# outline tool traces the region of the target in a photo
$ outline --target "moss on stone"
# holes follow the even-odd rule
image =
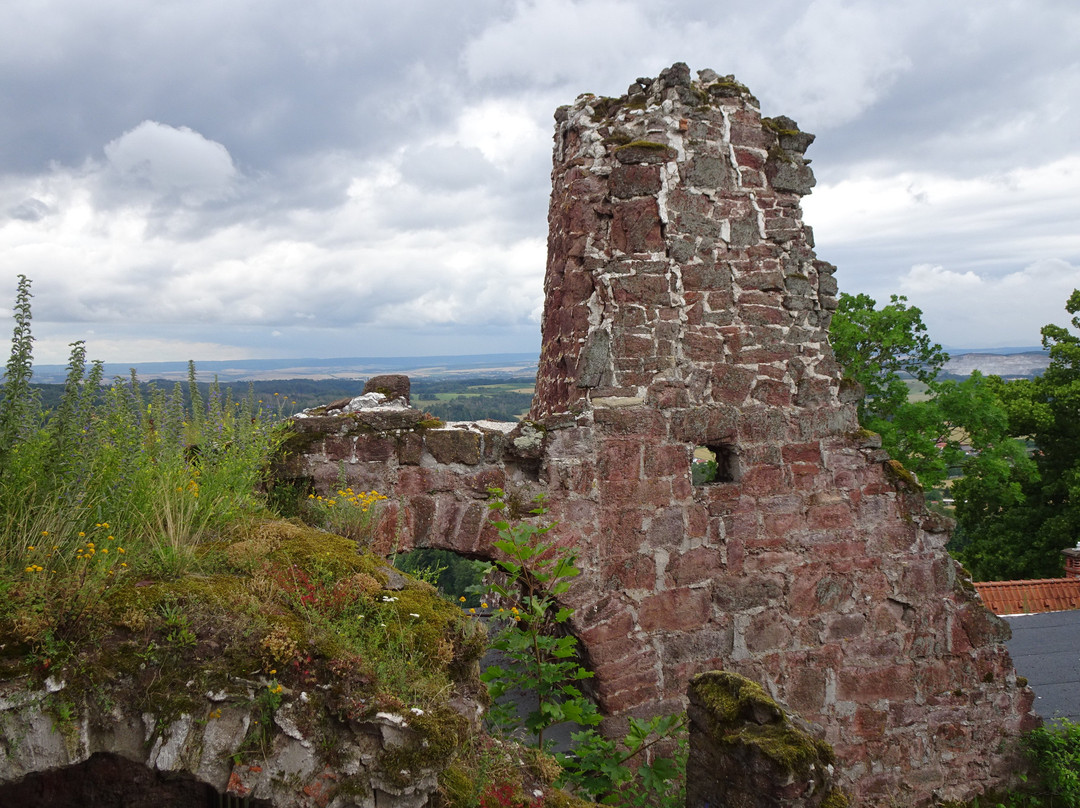
[[[815,766],[824,767],[836,761],[831,745],[810,735],[792,724],[783,710],[760,685],[739,675],[723,671],[713,671],[696,676],[691,683],[691,699],[703,707],[709,723],[707,730],[716,743],[746,746],[755,749],[785,770],[801,777],[807,776]]]
[[[706,87],[706,90],[711,96],[722,97],[751,96],[749,89],[743,84],[730,77],[726,77],[713,82]]]
[[[480,692],[476,661],[485,649],[484,632],[430,586],[391,569],[385,560],[360,551],[351,540],[288,521],[266,520],[237,525],[218,542],[198,549],[213,556],[212,573],[192,573],[169,579],[151,579],[145,573],[110,591],[86,617],[78,637],[71,637],[60,652],[48,651],[48,665],[41,665],[44,650],[9,641],[10,620],[0,627],[0,646],[21,649],[27,689],[40,690],[47,675],[66,684],[54,699],[58,724],[69,715],[107,723],[113,704],[153,716],[160,732],[184,715],[206,716],[208,692],[226,693],[229,706],[263,717],[245,752],[255,758],[265,751],[273,710],[264,692],[267,682],[280,682],[285,694],[308,691],[308,709],[298,708],[313,737],[336,737],[319,723],[360,720],[389,703],[415,704],[438,717],[448,691]],[[433,729],[424,736],[444,752],[449,747]],[[377,617],[390,625],[394,642],[387,642],[387,629],[364,617]],[[378,633],[377,639],[362,640],[363,631]],[[380,660],[392,648],[400,657]],[[341,608],[349,619],[334,621]],[[395,592],[383,589],[393,579]],[[453,713],[454,727],[464,720]],[[229,554],[239,544],[245,552]],[[420,719],[421,728],[435,719]]]
[[[783,127],[775,118],[765,117],[760,120],[764,128],[780,136],[792,136],[801,134],[800,130]]]
[[[615,151],[620,151],[633,148],[638,149],[654,150],[659,151],[668,150],[671,148],[668,144],[645,140],[634,140],[616,148]]]
[[[884,462],[884,467],[889,476],[902,485],[915,490],[921,491],[922,487],[917,478],[912,472],[906,469],[900,461],[893,459]]]
[[[782,710],[760,685],[736,674],[717,670],[700,675],[693,680],[694,691],[707,709],[711,717],[721,722],[731,722],[755,715],[768,716],[782,716]]]
[[[844,793],[839,789],[833,787],[821,803],[821,808],[848,808],[850,802]]]
[[[384,749],[378,760],[379,768],[388,781],[396,785],[405,786],[422,770],[437,771],[445,767],[468,737],[468,725],[465,719],[446,705],[439,705],[418,715],[407,713],[408,728],[411,732],[409,740],[402,745]]]

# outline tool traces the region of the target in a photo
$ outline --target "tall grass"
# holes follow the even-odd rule
[[[84,343],[72,343],[64,392],[58,408],[46,413],[31,385],[33,339],[30,328],[30,281],[19,275],[11,353],[0,389],[0,613],[19,615],[28,636],[44,630],[68,634],[115,582],[128,575],[177,576],[199,568],[202,546],[213,540],[219,529],[260,509],[259,479],[282,433],[276,419],[256,404],[253,393],[238,401],[214,383],[205,402],[197,393],[194,366],[189,364],[189,383],[195,393],[188,408],[179,383],[170,391],[151,385],[145,393],[134,374],[103,385],[101,362],[87,366]]]

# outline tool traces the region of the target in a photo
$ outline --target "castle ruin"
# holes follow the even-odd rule
[[[576,549],[583,573],[566,598],[611,729],[630,716],[683,710],[689,678],[714,668],[747,676],[819,730],[838,755],[838,780],[860,804],[927,803],[969,797],[1007,783],[1017,763],[1015,737],[1034,723],[1031,692],[1016,675],[1003,642],[1009,629],[980,603],[962,569],[946,554],[947,522],[925,510],[918,485],[856,422],[857,390],[845,386],[827,339],[837,289],[832,266],[815,258],[811,231],[801,221],[800,200],[815,182],[803,154],[814,138],[786,118],[762,119],[756,99],[734,79],[676,64],[653,79],[638,79],[620,99],[585,95],[557,111],[542,352],[531,418],[520,424],[430,424],[416,409],[370,410],[300,419],[299,453],[283,473],[330,490],[343,467],[349,484],[389,495],[379,534],[385,550],[442,547],[473,557],[489,557],[494,536],[483,500],[492,484],[526,495],[545,492],[558,544]],[[694,458],[715,458],[716,478],[694,485]]]

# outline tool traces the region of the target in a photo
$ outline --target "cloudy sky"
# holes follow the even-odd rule
[[[33,279],[35,361],[62,364],[72,340],[85,339],[90,357],[113,361],[455,354],[538,351],[553,110],[585,91],[620,96],[637,76],[655,76],[674,61],[736,75],[760,98],[764,115],[786,114],[819,137],[810,150],[819,186],[804,202],[805,221],[815,228],[818,256],[838,265],[842,291],[869,293],[881,302],[898,292],[922,308],[933,338],[949,347],[1036,346],[1042,324],[1067,320],[1062,304],[1080,280],[1080,9],[1075,0],[763,0],[755,4],[725,0],[403,0],[389,4],[358,0],[93,0],[3,3],[0,14],[0,300],[12,301],[18,273]]]

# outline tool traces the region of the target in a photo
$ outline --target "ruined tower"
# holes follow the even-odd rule
[[[682,710],[689,677],[713,668],[749,677],[817,728],[838,754],[838,778],[861,805],[967,798],[1008,781],[1015,763],[1016,735],[1031,724],[1032,693],[1018,680],[1004,646],[1008,628],[981,605],[965,575],[944,550],[948,526],[925,509],[915,480],[881,451],[878,437],[858,429],[854,391],[843,384],[826,336],[836,292],[832,266],[815,258],[810,230],[801,222],[800,199],[815,182],[803,154],[813,139],[788,118],[761,119],[757,100],[734,79],[676,64],[653,79],[638,79],[620,99],[585,95],[557,112],[542,355],[530,421],[522,424],[463,423],[432,427],[417,412],[354,414],[346,426],[329,416],[300,422],[309,449],[292,473],[334,486],[341,463],[352,485],[379,489],[393,498],[384,518],[386,545],[439,547],[490,557],[493,535],[483,503],[488,485],[547,495],[558,543],[576,549],[582,574],[568,595],[602,708],[613,728],[628,715]],[[709,459],[717,464],[710,478],[693,470]]]

